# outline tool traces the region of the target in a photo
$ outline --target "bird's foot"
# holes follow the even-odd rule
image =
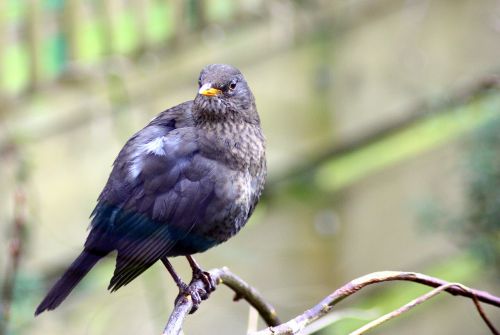
[[[209,272],[205,271],[198,267],[193,269],[193,275],[191,283],[197,280],[201,280],[204,284],[205,288],[204,290],[205,292],[205,296],[202,296],[203,301],[204,300],[208,298],[211,292],[215,291],[217,283],[215,281],[211,276]]]
[[[192,269],[192,277],[191,284],[197,280],[201,280],[204,284],[205,288],[205,296],[202,296],[203,300],[207,299],[211,292],[215,290],[217,284],[215,280],[211,276],[209,272],[203,270],[190,254],[189,256],[188,254],[187,259]]]
[[[210,274],[209,272],[202,270],[198,263],[194,259],[191,255],[187,255],[187,259],[192,269],[192,279],[188,286],[187,285],[188,294],[190,294],[193,300],[193,308],[190,313],[192,313],[197,310],[199,303],[203,300],[207,300],[211,292],[215,290],[217,284]],[[201,281],[203,287],[198,286],[196,281]],[[198,287],[198,289],[195,288]]]
[[[179,286],[179,293],[175,301],[175,305],[177,305],[181,299],[187,299],[190,297],[192,301],[192,307],[189,313],[190,315],[197,311],[202,300],[208,299],[208,295],[204,289],[198,289],[193,285],[188,285],[182,282]]]

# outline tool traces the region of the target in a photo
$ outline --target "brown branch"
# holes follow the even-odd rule
[[[460,284],[451,284],[443,280],[418,273],[411,272],[383,271],[369,274],[358,278],[349,282],[335,291],[315,306],[287,322],[276,327],[272,326],[251,335],[267,335],[290,334],[296,334],[310,324],[320,318],[324,316],[338,303],[349,296],[357,292],[366,286],[377,283],[389,281],[410,281],[433,287],[444,287],[442,290],[454,295],[460,295],[498,307],[500,307],[500,297],[497,297],[487,292],[468,288]],[[498,333],[497,332],[480,307],[477,309],[494,335]]]
[[[476,295],[474,293],[472,298],[478,312],[483,320],[486,324],[490,330],[494,335],[500,335],[499,331],[497,330],[489,319],[481,306],[479,301]],[[467,289],[471,290],[470,288]]]
[[[459,283],[450,283],[440,279],[418,273],[410,272],[386,271],[372,273],[358,278],[349,282],[324,299],[317,305],[291,320],[281,325],[273,307],[265,302],[261,295],[254,289],[226,268],[210,270],[210,274],[217,284],[224,284],[232,289],[236,293],[235,300],[243,298],[257,310],[269,327],[261,331],[251,333],[255,335],[297,334],[307,326],[329,313],[337,303],[359,291],[364,287],[372,284],[389,281],[410,281],[436,288],[435,289],[413,300],[409,303],[369,323],[355,331],[354,335],[360,335],[373,328],[408,311],[414,307],[428,300],[443,291],[456,295],[472,298],[481,317],[494,335],[499,334],[480,306],[479,301],[495,306],[500,308],[500,298],[487,292],[469,288]],[[193,303],[190,296],[183,296],[177,301],[162,335],[177,335],[181,333],[182,325],[185,318],[191,310]],[[204,288],[204,283],[199,279],[190,284],[193,289],[200,290]]]
[[[231,272],[227,267],[220,269],[214,269],[209,272],[211,277],[218,285],[223,284],[232,289],[235,293],[235,300],[243,299],[256,309],[268,326],[277,326],[281,323],[276,314],[274,307],[267,303],[258,291],[249,285],[240,278]],[[165,335],[175,335],[180,334],[184,319],[191,310],[193,302],[190,296],[184,296],[179,298],[172,312],[163,333]],[[201,280],[196,280],[189,285],[197,291],[203,290],[205,283]]]

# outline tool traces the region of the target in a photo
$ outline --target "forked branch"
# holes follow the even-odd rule
[[[273,307],[267,303],[257,291],[226,268],[209,270],[213,279],[219,284],[223,283],[236,293],[235,300],[244,299],[257,310],[260,315],[267,324],[268,328],[248,335],[264,335],[297,334],[305,329],[309,325],[330,312],[336,304],[367,286],[376,283],[391,281],[410,281],[436,288],[409,303],[371,322],[351,334],[361,335],[383,323],[398,316],[442,292],[447,292],[453,295],[458,295],[472,299],[480,315],[491,332],[496,335],[500,334],[480,306],[480,301],[500,308],[500,298],[487,292],[473,289],[459,283],[451,283],[437,278],[414,272],[386,271],[375,272],[350,281],[325,298],[315,306],[285,323],[280,322]],[[175,307],[164,330],[163,335],[175,335],[180,334],[183,322],[192,307],[192,301],[190,296],[184,296],[179,298]],[[200,279],[191,283],[194,289],[199,290],[204,289],[204,284]]]
[[[500,308],[500,297],[497,297],[487,292],[469,288],[461,284],[450,283],[440,279],[414,272],[383,271],[381,272],[376,272],[354,279],[335,291],[313,307],[302,314],[276,327],[270,327],[250,335],[267,335],[290,334],[297,334],[307,326],[330,312],[336,304],[365,287],[372,284],[389,281],[411,281],[439,289],[431,291],[429,295],[433,296],[441,291],[445,291],[453,295],[458,295],[470,298],[474,300],[481,316],[494,335],[499,333],[485,315],[478,302],[480,301]],[[408,305],[416,305],[428,299],[425,295],[399,309],[381,318],[378,323],[371,326],[372,328],[377,325],[403,313],[408,307]]]
[[[235,296],[234,300],[244,299],[252,306],[256,309],[268,326],[277,326],[281,323],[277,316],[276,312],[273,306],[266,302],[259,292],[233,273],[228,268],[224,267],[221,269],[214,269],[209,272],[211,277],[218,285],[223,284],[229,287],[235,292]],[[163,335],[176,335],[180,333],[184,319],[191,310],[193,302],[190,296],[183,296],[178,299],[173,311],[164,330]],[[204,284],[202,280],[197,280],[189,284],[196,290],[200,290],[204,288]]]

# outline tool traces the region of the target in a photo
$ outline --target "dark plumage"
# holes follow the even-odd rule
[[[182,255],[187,256],[195,276],[206,276],[189,255],[204,251],[225,241],[238,232],[250,217],[262,191],[266,174],[265,145],[253,96],[241,72],[230,65],[212,64],[202,70],[199,79],[199,91],[194,100],[182,103],[161,113],[144,128],[129,139],[115,160],[109,179],[98,199],[98,203],[92,214],[91,228],[82,252],[49,292],[36,310],[35,315],[56,308],[96,263],[113,250],[117,251],[116,267],[108,289],[113,291],[129,283],[157,261],[162,260],[182,291],[187,287],[176,275],[167,258]]]

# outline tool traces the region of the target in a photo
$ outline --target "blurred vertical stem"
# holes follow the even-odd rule
[[[4,280],[2,286],[0,305],[0,335],[4,335],[8,334],[11,307],[14,300],[14,293],[16,280],[19,267],[25,246],[26,234],[27,213],[25,184],[26,184],[28,170],[24,158],[15,146],[13,146],[11,152],[16,165],[16,181],[14,193],[14,209],[12,221],[10,223],[10,238],[7,245],[8,249],[7,254],[8,254],[7,263]]]
[[[31,91],[39,88],[42,80],[42,72],[43,72],[41,59],[42,49],[42,40],[43,30],[47,28],[43,25],[42,14],[42,5],[40,1],[34,0],[30,0],[28,5],[27,26],[28,45],[29,55],[29,62],[30,70],[29,68],[30,79],[29,88]]]
[[[68,44],[68,57],[70,62],[74,62],[78,57],[78,29],[79,19],[78,21],[80,7],[79,6],[78,0],[67,0],[64,2],[63,25],[63,29],[66,40]]]

